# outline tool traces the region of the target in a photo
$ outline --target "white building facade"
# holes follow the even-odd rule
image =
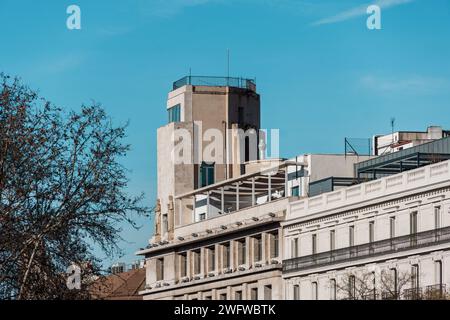
[[[285,284],[285,299],[412,299],[440,297],[446,293],[446,286],[450,285],[450,161],[444,161],[338,190],[313,197],[301,199],[290,204],[283,227],[285,246],[283,268],[283,277]]]

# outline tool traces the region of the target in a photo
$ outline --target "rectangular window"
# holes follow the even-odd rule
[[[318,286],[317,282],[312,282],[312,300],[318,300]]]
[[[156,260],[156,280],[159,281],[164,280],[164,258],[160,258]]]
[[[417,218],[418,214],[417,211],[415,211],[410,214],[410,233],[411,235],[415,235],[417,232]]]
[[[442,261],[435,261],[435,284],[442,286]]]
[[[291,257],[294,258],[298,257],[298,238],[294,238],[292,241],[292,250]]]
[[[164,233],[168,232],[168,218],[167,214],[163,214],[162,217],[162,231],[163,235]]]
[[[356,279],[354,275],[350,275],[349,278],[349,285],[348,283],[349,288],[348,289],[349,299],[351,299],[351,300],[356,298]]]
[[[373,243],[374,242],[375,232],[375,228],[374,230],[375,224],[375,222],[374,221],[370,221],[369,224],[369,243]]]
[[[350,226],[349,229],[349,245],[350,247],[354,246],[354,226]]]
[[[187,276],[187,253],[181,253],[179,256],[180,275],[180,277],[184,277]]]
[[[254,262],[258,262],[262,260],[262,237],[260,234],[253,239],[254,243]]]
[[[223,293],[219,294],[219,300],[227,300],[227,294],[226,293]]]
[[[237,245],[238,265],[242,265],[246,264],[246,240],[244,239],[242,239],[237,241]]]
[[[169,123],[174,122],[180,122],[181,118],[180,116],[181,114],[181,108],[180,104],[178,104],[168,109],[168,121]]]
[[[411,270],[411,288],[415,289],[418,288],[419,288],[419,267],[416,263],[416,265],[412,265]]]
[[[250,293],[250,299],[253,300],[258,300],[258,289],[256,286],[255,288],[251,288]]]
[[[271,259],[276,258],[279,256],[279,240],[278,231],[274,232],[269,234],[270,242],[270,257]]]
[[[271,285],[268,285],[264,286],[264,300],[272,300],[272,287]]]
[[[215,270],[215,247],[213,246],[206,248],[207,252],[208,262],[208,272],[216,271]]]
[[[335,230],[331,230],[330,233],[330,251],[336,250],[335,249]]]
[[[223,244],[222,243],[223,255],[223,268],[230,268],[230,243],[228,242]]]
[[[294,285],[293,288],[293,299],[296,300],[300,300],[300,286],[298,285]]]
[[[395,268],[391,268],[390,271],[392,281],[392,285],[391,289],[394,296],[395,297],[399,296],[398,295],[398,276],[397,269]]]
[[[317,252],[317,236],[316,234],[312,234],[312,254],[316,254]]]
[[[337,296],[337,286],[336,281],[335,279],[331,279],[330,282],[330,300],[336,300]]]
[[[292,196],[299,196],[299,190],[300,192],[299,187],[300,186],[296,186],[291,189],[292,191]]]
[[[205,295],[204,298],[204,300],[212,300],[212,296],[210,295]]]
[[[200,167],[200,172],[199,176],[200,180],[200,187],[204,187],[209,185],[214,184],[215,178],[215,167],[214,163],[212,164],[208,164],[204,162],[203,161]]]
[[[441,226],[441,207],[438,206],[434,208],[434,215],[435,225],[435,229],[439,229]]]
[[[242,291],[236,291],[235,294],[235,300],[242,300]]]
[[[206,213],[200,213],[199,216],[199,221],[202,221],[206,219]]]
[[[395,217],[390,217],[390,238],[394,238],[395,236]]]
[[[193,260],[193,267],[194,275],[200,274],[201,270],[201,266],[200,268],[201,262],[201,250],[199,249],[192,252]]]

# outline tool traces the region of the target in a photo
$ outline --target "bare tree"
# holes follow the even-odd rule
[[[439,286],[436,288],[428,288],[424,291],[414,286],[414,275],[410,272],[392,269],[390,270],[381,270],[381,272],[359,271],[352,271],[345,274],[340,277],[340,281],[336,283],[337,290],[347,299],[363,300],[382,299],[390,300],[405,299],[425,299],[429,300],[446,299],[450,297],[443,286]]]
[[[101,261],[93,255],[92,245],[98,245],[108,256],[120,252],[117,244],[120,239],[120,223],[127,222],[136,227],[133,221],[133,214],[148,214],[148,209],[141,205],[143,195],[129,196],[125,191],[128,181],[125,169],[118,160],[126,154],[130,146],[121,142],[125,136],[125,126],[114,127],[104,111],[99,105],[83,106],[80,112],[66,112],[41,98],[17,79],[0,74],[0,299],[52,299],[89,298],[86,282],[101,274]],[[66,285],[66,270],[72,263],[82,267],[83,286],[81,290],[69,290]]]

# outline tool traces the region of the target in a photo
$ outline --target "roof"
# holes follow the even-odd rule
[[[108,275],[108,276],[97,279],[90,287],[91,293],[94,299],[105,300],[142,300],[142,296],[137,293],[145,288],[145,282],[146,268],[140,268],[121,273]]]

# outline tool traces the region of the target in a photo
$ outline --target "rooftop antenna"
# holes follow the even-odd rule
[[[390,120],[391,127],[391,131],[392,135],[391,134],[392,140],[392,146],[394,143],[394,138],[395,120],[396,120],[393,116]]]
[[[230,51],[227,47],[227,82],[229,77],[230,71]]]

